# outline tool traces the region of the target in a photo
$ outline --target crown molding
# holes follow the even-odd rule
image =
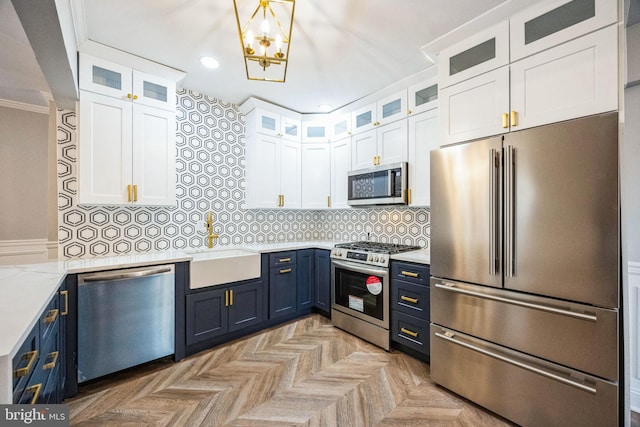
[[[81,46],[84,42],[88,40],[88,35],[85,9],[84,0],[70,0],[70,4],[72,16],[73,23],[76,39],[76,45],[77,47]]]
[[[49,106],[45,106],[30,104],[9,100],[4,99],[0,99],[0,107],[4,107],[37,113],[42,114],[46,114],[48,115],[50,111]]]

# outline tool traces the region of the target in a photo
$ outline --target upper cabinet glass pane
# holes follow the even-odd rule
[[[348,130],[348,124],[347,120],[342,120],[344,121],[337,122],[334,126],[334,134],[336,135],[340,135],[344,134],[349,131]]]
[[[276,131],[276,122],[275,118],[264,115],[262,115],[261,120],[261,126],[262,128],[267,130]]]
[[[535,18],[525,23],[525,45],[536,41],[567,28],[586,20],[594,17],[596,13],[596,9],[595,0],[573,0],[557,8]]]
[[[372,111],[370,110],[356,116],[356,127],[361,128],[359,127],[365,126],[372,123]]]
[[[415,92],[415,107],[438,99],[438,88],[437,83],[433,85]]]
[[[397,99],[383,105],[382,108],[382,118],[386,118],[392,116],[401,112],[402,105],[402,101],[401,99]]]
[[[495,58],[496,56],[496,38],[492,38],[454,56],[450,57],[449,62],[449,74],[450,76]]]
[[[163,102],[167,102],[167,87],[149,82],[144,80],[143,87],[143,96],[147,98],[154,99]]]
[[[122,89],[122,77],[120,73],[116,72],[103,68],[93,65],[92,68],[92,80],[94,84],[96,84],[120,90]]]
[[[284,132],[285,134],[290,136],[295,137],[298,135],[298,125],[294,123],[286,123],[284,126]]]
[[[324,138],[325,136],[325,127],[323,126],[310,126],[308,127],[307,128],[307,134],[306,136],[310,138]]]

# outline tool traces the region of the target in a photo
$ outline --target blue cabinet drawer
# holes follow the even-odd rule
[[[394,280],[392,284],[391,299],[391,309],[400,311],[407,314],[411,315],[423,320],[429,321],[430,317],[430,287],[399,280]]]
[[[269,261],[270,267],[278,267],[288,265],[296,265],[296,251],[287,251],[285,252],[280,252],[269,254]]]
[[[411,263],[394,261],[392,262],[391,275],[392,279],[396,279],[408,281],[414,283],[425,285],[429,285],[430,267],[426,265]]]
[[[429,354],[429,322],[394,310],[392,312],[392,333],[391,337],[392,341],[396,342],[419,352],[428,356]]]
[[[58,293],[56,293],[40,317],[40,325],[41,341],[43,342],[47,339],[53,328],[57,323],[60,312]]]
[[[12,362],[13,382],[13,401],[16,402],[22,395],[31,377],[37,366],[40,355],[40,341],[39,322],[33,328],[14,357]]]

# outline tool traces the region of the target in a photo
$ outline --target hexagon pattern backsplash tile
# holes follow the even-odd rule
[[[138,252],[155,252],[164,250],[204,247],[206,232],[197,224],[202,222],[206,212],[213,211],[214,226],[220,230],[219,245],[233,245],[298,241],[349,241],[366,239],[368,232],[371,239],[386,242],[410,244],[428,247],[430,230],[428,208],[362,208],[319,211],[299,210],[248,210],[244,208],[245,170],[244,117],[235,106],[212,97],[182,89],[177,93],[176,182],[177,207],[90,206],[77,204],[77,141],[75,112],[59,110],[57,118],[58,232],[60,258],[107,256]]]

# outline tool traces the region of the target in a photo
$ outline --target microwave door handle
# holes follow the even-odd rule
[[[393,178],[394,172],[393,170],[389,170],[387,171],[388,175],[388,185],[387,194],[389,197],[393,196],[393,187],[394,189],[393,182]]]

